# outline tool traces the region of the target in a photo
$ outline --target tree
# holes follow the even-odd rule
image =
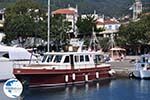
[[[96,27],[96,23],[97,19],[94,17],[96,16],[88,15],[84,18],[79,17],[77,22],[76,25],[78,29],[79,33],[77,34],[82,38],[84,38],[85,45],[89,45],[90,42],[89,39],[90,41],[93,33],[93,31],[97,33],[102,31],[105,29],[99,28]]]
[[[67,44],[67,41],[69,33],[68,33],[71,28],[69,25],[69,22],[65,20],[65,16],[63,15],[53,15],[55,16],[51,17],[51,21],[50,25],[51,29],[51,33],[50,37],[52,41],[52,43],[53,41],[55,45],[57,50],[58,50],[58,46],[61,46]]]
[[[143,45],[149,45],[150,41],[150,15],[144,15],[140,18],[141,19],[135,22],[130,22],[130,23],[126,25],[122,25],[119,30],[117,40],[117,44],[126,46],[129,45],[133,47],[134,45],[135,49],[134,47],[135,50],[133,51],[140,53],[141,47]]]
[[[87,16],[87,17],[83,19],[84,18],[79,17],[77,23],[76,24],[78,28],[79,34],[82,35],[89,35],[90,33],[90,36],[92,32],[92,28],[94,25],[94,21],[95,23],[94,17],[91,17]]]
[[[149,19],[150,21],[150,15],[146,16],[142,16],[140,20],[135,22],[131,22],[127,25],[122,25],[120,28],[118,33],[119,35],[117,39],[118,39],[119,42],[120,40],[120,44],[126,44],[124,43],[129,44],[148,44],[150,41],[150,24]]]
[[[33,0],[19,0],[14,4],[12,5],[7,8],[6,7],[5,17],[4,30],[6,34],[6,36],[7,42],[11,42],[11,40],[18,40],[21,45],[22,43],[22,47],[24,43],[28,37],[35,37],[35,36],[44,38],[44,34],[47,32],[46,23],[46,13],[42,10],[41,6],[37,3],[32,1]]]
[[[94,17],[96,16],[88,15],[84,18],[79,17],[77,23],[76,24],[78,28],[79,34],[80,35],[85,36],[90,35],[91,36],[93,31],[93,27],[95,32],[100,32],[104,29],[98,28],[96,28],[96,23],[97,19]]]

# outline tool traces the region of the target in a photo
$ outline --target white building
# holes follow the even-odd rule
[[[59,9],[58,9],[52,12],[52,15],[61,14],[61,15],[65,15],[66,17],[66,19],[69,23],[70,21],[71,29],[68,33],[74,33],[74,35],[78,34],[76,32],[77,29],[76,24],[78,17],[78,10],[76,6],[76,8],[68,7],[69,8]]]
[[[3,28],[4,26],[4,10],[6,9],[1,9],[0,12],[0,28]]]
[[[118,22],[120,21],[118,21],[114,18],[110,19],[98,19],[97,22],[97,28],[104,28],[105,31],[100,32],[99,34],[103,36],[104,37],[110,37],[111,34],[114,34],[118,31],[121,24]]]
[[[5,34],[3,33],[4,31],[4,19],[5,21],[4,17],[4,13],[5,9],[1,9],[0,12],[0,43],[2,40],[4,36],[5,38]]]
[[[133,5],[133,20],[135,20],[139,17],[137,16],[142,13],[142,4],[141,0],[135,0],[135,3]]]

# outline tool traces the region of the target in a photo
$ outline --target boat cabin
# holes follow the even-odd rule
[[[120,60],[124,59],[126,51],[124,48],[116,47],[110,49],[110,54],[112,61],[115,60]]]
[[[48,53],[44,54],[44,56],[41,63],[42,64],[48,65],[46,64],[52,65],[52,67],[51,65],[52,69],[75,69],[90,68],[95,67],[95,66],[100,64],[104,62],[104,58],[103,55],[99,54],[99,53],[83,52],[76,52],[58,53],[54,52],[56,53]]]
[[[142,55],[138,61],[137,60],[136,66],[135,66],[137,70],[140,70],[146,68],[146,69],[150,69],[150,54],[146,54]]]
[[[142,55],[139,61],[141,63],[149,63],[150,65],[150,55],[148,54],[144,54],[146,55]]]

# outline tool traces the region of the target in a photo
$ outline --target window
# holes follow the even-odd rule
[[[3,55],[3,57],[8,58],[9,58],[9,54],[7,53]]]
[[[51,62],[53,58],[54,55],[49,55],[47,61],[47,62]]]
[[[65,63],[69,63],[69,56],[66,56],[64,62]]]
[[[54,62],[59,63],[61,61],[62,57],[62,55],[56,55],[55,60],[54,58]]]
[[[96,64],[103,62],[103,58],[104,59],[102,55],[95,55],[95,60],[94,58],[95,63],[98,63]]]
[[[68,22],[68,26],[69,24],[71,27],[72,23],[73,22]]]
[[[75,56],[75,62],[79,62],[79,56]]]
[[[115,29],[118,30],[119,28],[119,26],[117,25],[115,25]]]
[[[85,55],[85,61],[88,62],[89,60],[89,56],[87,55]]]
[[[43,60],[42,58],[42,62],[45,62],[46,58],[47,60],[47,55],[44,55]]]
[[[4,19],[3,18],[3,15],[1,13],[0,15],[0,20]]]
[[[84,62],[84,56],[82,55],[80,55],[80,62]]]
[[[109,30],[112,30],[112,25],[109,25]]]

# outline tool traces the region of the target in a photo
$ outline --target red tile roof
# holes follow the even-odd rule
[[[96,23],[97,25],[101,25],[112,24],[119,24],[119,22],[114,20],[106,19],[108,20],[104,20],[104,22],[98,21]]]
[[[95,23],[98,25],[104,25],[104,22],[98,21]]]
[[[116,21],[110,20],[105,20],[104,23],[107,24],[120,24]]]
[[[74,10],[64,9],[60,9],[53,11],[52,14],[65,14],[74,15],[76,12]]]

